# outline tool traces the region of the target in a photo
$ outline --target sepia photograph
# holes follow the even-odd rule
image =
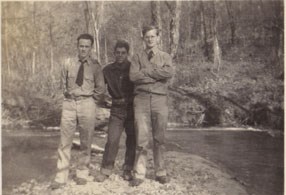
[[[147,1],[27,1],[1,1],[1,151],[2,195],[284,195],[284,0],[179,0],[165,1],[161,0]]]

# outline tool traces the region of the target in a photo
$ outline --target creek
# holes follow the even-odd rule
[[[249,194],[266,195],[283,195],[284,175],[284,141],[282,135],[273,137],[265,132],[241,131],[199,130],[176,130],[174,131],[167,131],[166,136],[167,140],[166,149],[169,151],[177,151],[197,155],[215,163],[222,169],[229,173],[234,179],[241,183],[245,187]],[[56,169],[56,152],[59,141],[59,132],[26,131],[8,131],[2,130],[2,190],[3,194],[11,194],[12,186],[17,186],[32,179],[42,182],[52,180]],[[103,147],[106,139],[98,137],[98,145]],[[121,142],[120,147],[124,147],[124,142]]]

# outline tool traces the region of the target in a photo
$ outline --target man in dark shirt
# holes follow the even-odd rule
[[[135,157],[135,153],[136,141],[134,129],[133,96],[133,91],[134,87],[132,82],[129,79],[129,75],[130,63],[127,58],[129,50],[129,45],[126,41],[118,40],[114,48],[115,62],[106,66],[103,70],[105,81],[107,85],[108,91],[112,98],[112,103],[110,116],[108,128],[108,136],[103,157],[100,173],[94,175],[94,180],[98,182],[102,182],[109,177],[112,173],[112,171],[118,151],[120,138],[123,130],[125,130],[127,136],[126,141],[126,146],[125,161],[123,167],[123,178],[126,180],[132,180],[131,170],[132,172]]]

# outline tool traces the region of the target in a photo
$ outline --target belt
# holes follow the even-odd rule
[[[69,97],[65,97],[68,99],[77,101],[87,99],[93,97],[91,96],[67,96]]]
[[[114,99],[113,97],[112,101],[112,105],[125,105],[132,102],[132,99],[120,98],[122,99]]]
[[[168,94],[163,94],[149,91],[145,91],[145,90],[138,89],[137,92],[137,94],[145,94],[156,95],[165,96]]]

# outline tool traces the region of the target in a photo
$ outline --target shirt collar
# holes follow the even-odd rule
[[[81,63],[82,62],[86,62],[84,61],[88,62],[85,64],[90,65],[92,64],[92,60],[90,56],[85,57],[87,58],[81,59],[78,57],[78,61]]]
[[[154,51],[153,52],[155,56],[157,54],[159,50],[157,46],[155,47],[154,47],[151,49],[147,49],[145,50],[147,54],[148,55],[150,51]]]
[[[127,68],[128,66],[128,60],[126,60],[126,61],[121,64],[120,64],[116,62],[115,61],[112,67],[115,69],[118,69],[123,70]]]

